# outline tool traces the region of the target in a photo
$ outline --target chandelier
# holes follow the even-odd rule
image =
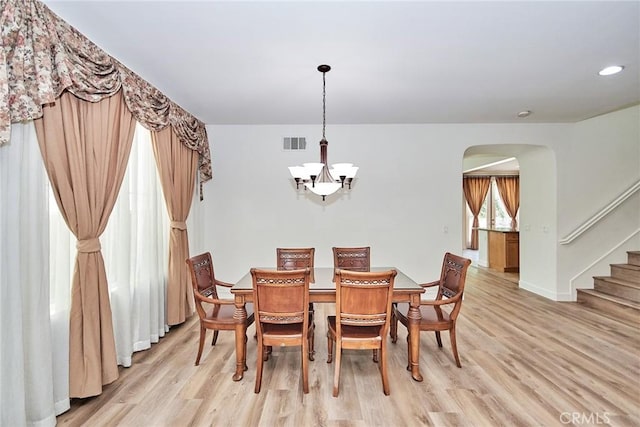
[[[326,119],[326,101],[325,74],[332,68],[328,65],[320,65],[316,68],[322,73],[323,79],[323,115],[322,138],[320,142],[320,163],[305,163],[301,166],[290,166],[289,170],[296,183],[296,190],[300,189],[300,184],[303,184],[305,188],[322,197],[323,202],[325,197],[345,188],[351,189],[351,184],[359,168],[350,163],[337,163],[332,165],[330,170],[327,163],[327,152],[328,142],[325,137]]]

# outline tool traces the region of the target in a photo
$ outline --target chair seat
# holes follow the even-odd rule
[[[342,325],[342,333],[343,339],[352,340],[370,340],[373,338],[380,338],[380,334],[381,326],[356,326]],[[328,327],[331,334],[336,335],[336,316],[328,316],[327,319]]]
[[[278,324],[262,323],[263,337],[275,338],[280,337],[287,338],[298,337],[302,335],[302,323],[296,324]]]
[[[228,326],[233,329],[238,322],[234,319],[235,305],[227,304],[220,305],[216,304],[217,305],[210,305],[206,312],[205,318],[201,319],[205,323],[210,322],[214,322],[218,325],[223,325]],[[247,322],[248,325],[252,324],[254,320],[253,305],[251,304],[246,304]],[[218,329],[217,327],[213,329]]]
[[[441,309],[436,311],[436,307],[429,305],[421,305],[420,310],[422,318],[420,324],[420,330],[448,330],[451,324],[451,319],[448,312]],[[409,309],[409,303],[398,303],[395,312],[398,320],[406,326],[408,322],[407,314]]]

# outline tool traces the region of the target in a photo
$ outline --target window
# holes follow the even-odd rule
[[[491,185],[484,202],[479,215],[479,228],[511,228],[511,220],[499,193],[496,182],[495,177],[491,177]],[[467,214],[470,215],[470,212],[467,206]],[[471,222],[474,220],[471,216]],[[519,210],[518,212],[517,217],[519,216]]]
[[[495,177],[491,177],[491,184],[478,216],[478,228],[511,228],[511,219],[500,196]],[[471,243],[471,233],[473,225],[473,216],[466,202],[465,205],[467,231],[466,229],[466,244],[468,248]],[[519,222],[519,209],[515,219]]]

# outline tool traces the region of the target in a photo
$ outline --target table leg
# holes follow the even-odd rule
[[[420,372],[419,365],[420,335],[420,326],[421,314],[419,309],[420,299],[419,295],[411,297],[410,306],[407,316],[410,341],[409,343],[410,353],[410,363],[411,373],[414,380],[420,382],[424,380]]]
[[[243,374],[246,366],[246,331],[247,329],[246,324],[247,314],[245,306],[244,299],[239,296],[236,296],[235,301],[235,306],[234,319],[236,320],[235,333],[236,361],[236,371],[232,378],[235,381],[239,381],[243,378]]]

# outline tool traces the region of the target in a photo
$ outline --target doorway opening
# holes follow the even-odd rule
[[[519,208],[520,204],[519,181],[520,165],[517,158],[506,155],[500,156],[490,155],[465,155],[463,169],[464,206],[463,211],[463,227],[464,233],[463,254],[472,260],[477,266],[503,273],[510,273],[509,278],[517,282],[519,278]]]

